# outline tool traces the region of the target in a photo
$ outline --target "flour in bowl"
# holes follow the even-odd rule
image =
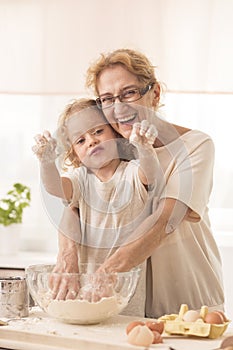
[[[117,314],[127,305],[127,301],[118,297],[113,296],[111,297],[103,297],[100,301],[96,302],[90,302],[86,300],[81,300],[77,299],[75,300],[52,300],[47,307],[47,311],[49,315],[62,321],[67,323],[76,324],[93,324],[98,323],[112,316]]]

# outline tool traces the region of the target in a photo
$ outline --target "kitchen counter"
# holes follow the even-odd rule
[[[39,264],[54,264],[56,261],[56,253],[52,254],[53,253],[40,252],[36,252],[22,251],[16,255],[12,255],[12,256],[8,255],[6,256],[0,255],[0,268],[13,269],[25,269],[28,265]]]
[[[133,346],[128,343],[125,331],[127,324],[135,319],[135,317],[123,316],[119,315],[97,325],[72,325],[63,323],[49,317],[37,307],[33,307],[28,318],[15,320],[11,320],[7,326],[0,326],[0,347],[5,348],[21,350],[100,350],[145,350],[145,348],[140,346]],[[228,329],[222,337],[217,339],[199,338],[193,338],[163,335],[164,344],[151,345],[149,349],[167,350],[171,347],[177,350],[212,350],[218,348],[222,341],[226,336],[233,335],[233,330]]]

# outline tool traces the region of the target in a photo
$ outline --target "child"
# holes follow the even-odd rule
[[[33,149],[40,160],[42,180],[46,190],[51,194],[65,199],[71,207],[78,207],[81,227],[81,236],[78,241],[78,254],[79,262],[90,262],[101,263],[126,241],[141,221],[147,217],[151,211],[151,201],[156,183],[157,170],[159,166],[152,145],[156,136],[156,129],[145,120],[141,123],[134,124],[130,140],[137,148],[139,159],[129,161],[120,159],[119,155],[127,159],[126,155],[122,151],[122,143],[126,141],[118,135],[111,126],[107,123],[101,110],[97,108],[94,100],[80,99],[67,106],[59,121],[58,138],[65,149],[63,165],[68,166],[68,170],[60,176],[55,163],[56,155],[55,151],[56,143],[48,132],[36,136],[36,145]],[[145,270],[145,263],[143,269],[143,277]],[[144,311],[144,301],[143,299],[142,306]]]

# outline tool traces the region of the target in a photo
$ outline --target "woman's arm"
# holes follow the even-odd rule
[[[68,279],[66,275],[63,279],[61,273],[79,273],[78,256],[78,250],[80,239],[80,225],[78,212],[76,208],[69,207],[65,207],[61,221],[59,226],[58,235],[58,252],[56,264],[53,270],[54,274],[51,275],[50,282],[50,287],[52,290],[54,299],[64,300],[67,299],[74,299],[79,291],[79,284],[77,278],[72,278],[72,274]]]
[[[60,230],[58,232],[58,247],[59,249],[57,257],[56,265],[53,272],[78,272],[78,246],[76,242],[70,237],[66,235]]]
[[[127,242],[123,245],[109,258],[103,263],[100,269],[109,272],[117,272],[128,271],[146,260],[161,243],[166,238],[169,233],[173,232],[183,219],[184,220],[190,210],[184,203],[171,198],[160,200],[160,203],[157,210],[147,218],[143,222],[129,238]]]

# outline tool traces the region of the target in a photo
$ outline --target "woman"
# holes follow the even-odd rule
[[[210,137],[204,133],[169,123],[161,119],[158,115],[161,88],[154,74],[153,66],[143,54],[132,50],[122,49],[100,57],[95,63],[91,65],[87,73],[87,86],[92,88],[97,97],[96,103],[102,109],[107,119],[114,129],[125,138],[129,138],[134,123],[147,119],[157,127],[158,135],[153,146],[160,162],[164,178],[157,187],[153,205],[153,212],[135,231],[128,243],[122,246],[102,264],[102,269],[109,271],[127,271],[147,260],[147,283],[145,317],[158,317],[164,314],[177,313],[182,303],[187,303],[190,309],[200,309],[202,305],[207,305],[209,309],[223,310],[224,297],[222,282],[221,260],[218,249],[211,232],[208,214],[208,202],[212,187],[212,181],[214,157],[214,146]],[[75,244],[64,236],[60,235],[60,249],[58,257],[57,270],[64,268],[61,263],[65,261],[66,270],[72,270],[72,262],[75,258]]]

